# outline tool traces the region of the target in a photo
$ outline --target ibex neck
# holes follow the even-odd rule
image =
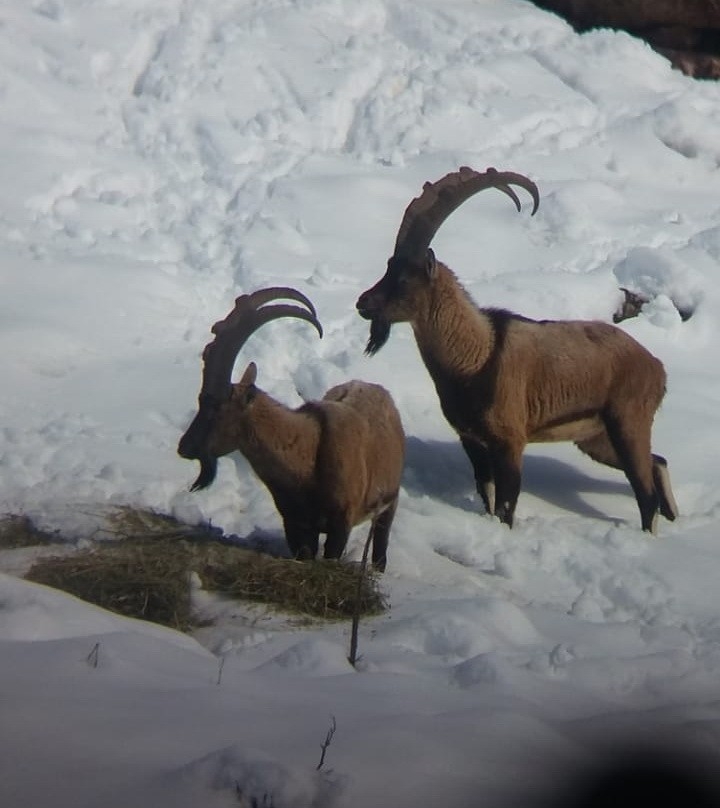
[[[244,419],[238,438],[239,447],[258,475],[266,483],[300,485],[310,483],[312,479],[321,427],[315,419],[302,412],[291,410],[265,393],[259,391],[251,409],[252,416]]]
[[[481,312],[461,285],[452,271],[438,262],[436,279],[433,283],[426,308],[412,323],[417,343],[423,359],[431,374],[436,369],[460,378],[473,375],[482,368],[493,350],[494,336],[492,325],[486,315]]]

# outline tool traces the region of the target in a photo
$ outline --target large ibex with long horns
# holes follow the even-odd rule
[[[356,301],[359,314],[371,322],[367,353],[373,355],[386,343],[393,323],[410,322],[423,360],[435,384],[444,416],[456,431],[473,466],[477,487],[486,509],[511,527],[521,486],[522,454],[527,443],[569,440],[595,460],[624,471],[637,498],[643,530],[655,532],[657,510],[672,521],[678,513],[670,485],[666,459],[651,453],[651,423],[665,393],[666,377],[662,363],[625,332],[612,325],[594,321],[534,321],[505,310],[477,307],[449,268],[437,260],[429,244],[446,218],[472,194],[493,187],[510,197],[520,211],[521,203],[512,186],[519,186],[532,196],[534,215],[540,202],[536,184],[521,174],[490,169],[482,173],[463,167],[434,183],[426,183],[422,194],[407,207],[385,275]]]
[[[404,457],[404,434],[400,417],[389,393],[378,385],[353,380],[330,389],[322,400],[308,402],[293,411],[255,386],[257,367],[251,361],[238,383],[232,384],[231,377],[237,354],[251,335],[263,324],[282,317],[300,318],[313,325],[322,337],[322,328],[310,299],[295,289],[277,286],[237,297],[233,312],[212,327],[215,337],[203,351],[204,370],[197,414],[180,441],[177,452],[184,458],[200,460],[201,471],[191,490],[206,488],[216,478],[217,458],[239,449],[268,489],[283,520],[286,539],[294,558],[313,558],[317,555],[320,532],[326,534],[324,558],[340,558],[352,527],[370,518],[373,537],[372,562],[380,570],[385,568],[388,537],[396,509]],[[295,300],[306,308],[286,303],[265,305],[280,298]]]

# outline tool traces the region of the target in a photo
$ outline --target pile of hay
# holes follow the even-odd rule
[[[193,627],[188,568],[189,550],[177,541],[173,547],[166,539],[156,543],[147,541],[131,542],[104,542],[91,549],[67,556],[40,558],[26,574],[26,579],[65,591],[82,599],[123,615],[147,620],[185,631]]]
[[[350,618],[354,612],[360,572],[359,565],[341,561],[302,562],[283,558],[275,558],[256,552],[216,544],[208,547],[203,566],[197,570],[205,588],[241,600],[270,604],[283,611],[334,619]],[[378,588],[378,579],[372,571],[366,571],[359,593],[359,610],[361,615],[377,614],[385,608],[384,599]]]
[[[204,588],[240,600],[266,604],[286,612],[330,619],[350,618],[353,614],[358,587],[359,569],[357,565],[341,562],[304,562],[272,557],[250,550],[217,541],[217,532],[204,528],[193,528],[161,515],[124,509],[115,522],[116,540],[99,542],[92,548],[69,556],[40,558],[25,576],[30,580],[57,588],[120,614],[151,621],[186,631],[199,624],[192,611],[190,578],[193,572],[198,575]],[[360,588],[360,615],[377,614],[386,607],[374,572],[367,570]],[[129,524],[133,532],[125,532]]]

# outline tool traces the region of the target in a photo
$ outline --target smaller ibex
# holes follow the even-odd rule
[[[599,321],[535,321],[504,310],[477,307],[449,268],[435,259],[430,243],[445,219],[472,194],[493,187],[509,196],[520,211],[520,202],[511,184],[525,189],[533,199],[533,214],[539,205],[538,187],[524,175],[490,169],[483,173],[463,168],[429,184],[406,210],[385,275],[357,301],[359,314],[372,322],[366,352],[374,355],[388,340],[392,323],[410,322],[423,360],[434,382],[445,417],[457,432],[474,468],[477,487],[487,510],[511,526],[521,485],[522,454],[527,443],[570,440],[593,459],[624,471],[637,498],[643,530],[654,531],[657,511],[672,520],[678,515],[664,458],[651,453],[651,426],[665,392],[666,376],[662,363],[623,330]]]
[[[294,557],[304,559],[317,556],[320,532],[326,534],[324,558],[338,559],[343,553],[352,527],[370,518],[373,538],[372,561],[377,570],[385,569],[389,531],[395,514],[404,459],[405,439],[400,417],[389,393],[378,385],[353,380],[329,389],[322,400],[308,402],[293,411],[255,386],[257,367],[251,361],[238,383],[231,383],[234,361],[245,342],[263,324],[282,317],[299,318],[313,324],[322,338],[322,329],[311,301],[296,289],[275,286],[237,297],[232,313],[211,328],[216,337],[203,350],[204,371],[197,414],[179,443],[178,452],[183,458],[200,460],[201,471],[191,490],[206,488],[216,478],[217,458],[239,449],[268,489],[283,520],[287,543]],[[305,305],[306,309],[288,303],[264,305],[279,298],[292,299]]]

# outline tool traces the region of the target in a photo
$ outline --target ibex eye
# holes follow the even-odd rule
[[[397,279],[397,283],[399,287],[404,289],[408,287],[412,282],[416,274],[411,270],[406,270],[399,274]]]

